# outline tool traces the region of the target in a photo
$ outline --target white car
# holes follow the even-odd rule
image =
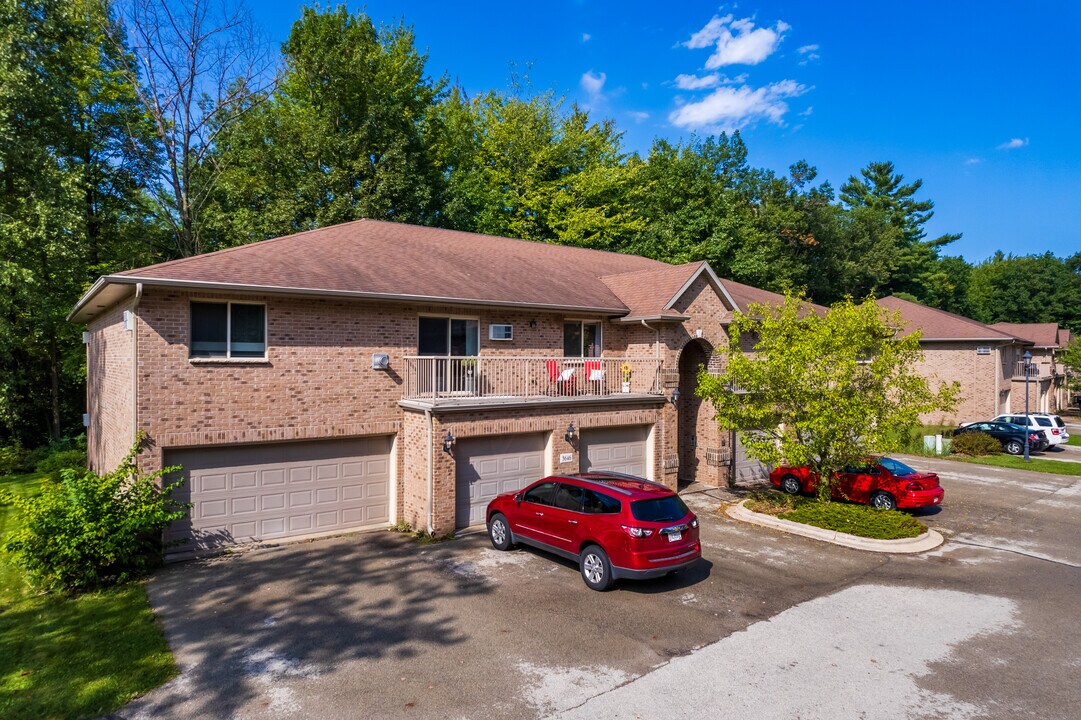
[[[1005,414],[997,416],[994,420],[1000,422],[1006,422],[1016,424],[1038,432],[1047,437],[1051,446],[1062,444],[1068,440],[1069,436],[1066,432],[1064,425],[1060,427],[1053,418],[1058,417],[1040,413],[1030,413],[1027,417],[1023,414]]]
[[[1034,413],[1035,416],[1049,418],[1053,424],[1053,426],[1058,428],[1060,437],[1062,438],[1062,443],[1066,443],[1070,438],[1066,425],[1062,418],[1058,415],[1047,413]]]

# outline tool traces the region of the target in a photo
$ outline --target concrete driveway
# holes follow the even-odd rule
[[[387,531],[256,550],[165,568],[148,587],[183,672],[178,679],[121,710],[123,718],[380,718],[564,717],[915,718],[1073,718],[1081,704],[1081,617],[1076,600],[1081,592],[1081,478],[1018,474],[917,458],[915,465],[940,469],[948,496],[941,511],[922,518],[951,537],[945,546],[924,556],[894,557],[841,548],[738,523],[714,512],[731,494],[715,491],[685,496],[701,517],[705,563],[674,578],[631,584],[601,595],[585,588],[574,566],[529,550],[498,554],[479,534],[428,547]]]

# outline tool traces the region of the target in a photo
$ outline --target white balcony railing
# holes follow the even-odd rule
[[[1030,379],[1045,379],[1052,376],[1052,369],[1050,363],[1039,363],[1033,362],[1028,365],[1027,377]],[[1023,379],[1026,377],[1026,372],[1025,361],[1016,361],[1014,372],[1014,378]]]
[[[467,356],[407,356],[405,362],[404,399],[532,398],[553,397],[616,396],[624,393],[663,395],[662,366],[661,360],[638,358],[614,358]]]

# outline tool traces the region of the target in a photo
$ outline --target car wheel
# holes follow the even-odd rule
[[[488,532],[490,540],[494,548],[501,551],[505,551],[511,549],[514,545],[508,522],[505,516],[497,512],[490,520],[488,526]]]
[[[1023,454],[1024,446],[1022,442],[1013,440],[1006,443],[1005,450],[1008,454],[1015,455]]]
[[[871,504],[876,508],[882,510],[894,510],[898,507],[896,501],[892,495],[884,491],[876,491],[871,498]]]
[[[581,552],[579,557],[581,573],[585,584],[591,589],[598,591],[606,591],[612,584],[612,573],[609,558],[603,549],[596,545],[590,545]]]
[[[794,495],[800,493],[802,489],[800,482],[794,475],[786,475],[781,479],[780,487],[783,492]]]

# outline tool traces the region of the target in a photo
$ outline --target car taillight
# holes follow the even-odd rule
[[[906,485],[906,490],[911,492],[914,491],[921,491],[925,488],[917,481],[911,481]]]
[[[621,526],[628,535],[633,538],[644,538],[652,536],[654,532],[652,529],[649,529],[638,527],[622,525]]]
[[[1038,441],[1039,440],[1039,436],[1037,434],[1034,434],[1030,435],[1030,440],[1034,441]]]
[[[1053,428],[1055,429],[1052,429],[1052,434],[1057,435],[1061,434],[1060,433],[1060,432],[1057,428]]]

